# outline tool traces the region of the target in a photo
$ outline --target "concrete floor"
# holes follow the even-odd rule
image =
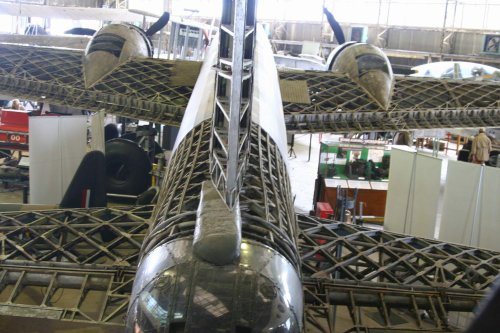
[[[16,185],[9,185],[6,189],[4,185],[0,185],[0,203],[22,203],[23,199],[22,187],[20,187]]]
[[[296,134],[293,150],[296,154],[288,157],[288,164],[290,172],[291,181],[293,194],[295,197],[294,203],[296,212],[307,214],[313,209],[313,198],[315,181],[317,176],[317,172],[319,160],[320,142],[326,140],[333,140],[339,137],[338,135],[326,134]]]

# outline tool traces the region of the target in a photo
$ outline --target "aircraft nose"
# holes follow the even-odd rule
[[[283,257],[271,249],[252,242],[242,242],[240,263],[236,264],[217,266],[190,256],[192,245],[180,240],[155,249],[143,262],[139,271],[139,279],[135,281],[137,292],[133,292],[127,320],[127,333],[145,332],[206,332],[251,333],[266,332],[299,333],[301,329],[303,308],[301,282],[293,266]],[[164,253],[177,253],[179,257],[174,265],[158,271],[154,269],[165,265]]]
[[[129,332],[227,332],[232,333],[255,332],[269,332],[296,333],[300,331],[299,324],[292,307],[283,293],[273,281],[255,272],[231,269],[219,271],[200,269],[196,273],[196,277],[189,277],[191,268],[187,266],[164,271],[146,289],[142,291],[136,301],[133,322],[129,324]]]
[[[393,90],[393,79],[386,73],[382,71],[378,70],[374,70],[366,73],[359,78],[359,83],[364,89],[377,103],[383,110],[388,110],[392,98]]]

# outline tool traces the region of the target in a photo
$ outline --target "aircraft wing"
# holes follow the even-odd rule
[[[500,83],[409,77],[397,77],[389,111],[381,109],[371,97],[345,74],[314,71],[280,71],[279,76],[287,130],[295,132],[356,132],[451,128],[500,127]],[[83,84],[82,51],[78,50],[10,44],[0,44],[0,90],[3,94],[94,111],[103,110],[121,116],[177,126],[181,121],[202,63],[183,61],[171,61],[160,59],[133,59],[116,68],[88,90]]]
[[[149,226],[148,221],[154,206],[53,210],[0,213],[0,331],[43,332],[30,326],[42,318],[53,319],[50,323],[38,324],[47,326],[47,332],[73,329],[77,332],[123,332],[124,320],[135,275],[140,247]],[[33,320],[19,320],[14,317],[29,317]]]
[[[399,332],[423,332],[460,331],[456,325],[463,325],[500,272],[499,253],[460,245],[379,230],[302,215],[298,215],[300,252],[302,263],[302,274],[305,302],[305,319],[307,332],[389,332],[393,330]]]
[[[94,111],[105,110],[116,115],[171,125],[178,126],[183,117],[184,111],[201,68],[201,62],[171,61],[147,58],[143,59],[132,59],[120,66],[97,82],[93,87],[86,89],[83,82],[82,58],[84,53],[80,50],[63,49],[12,44],[0,44],[0,91],[4,95],[9,94],[13,96]]]
[[[300,230],[298,243],[302,262],[302,275],[304,287],[306,332],[334,332],[334,325],[351,328],[362,327],[369,329],[383,328],[389,331],[409,328],[427,332],[454,331],[448,323],[454,312],[471,312],[500,271],[499,253],[409,236],[324,220],[304,215],[297,215]],[[42,322],[52,331],[59,329],[92,329],[91,332],[122,332],[132,286],[142,242],[148,229],[153,206],[130,206],[124,207],[9,212],[0,214],[0,328],[7,331],[33,332],[28,326],[45,318],[53,320]],[[333,306],[338,310],[336,320],[331,320]],[[429,313],[426,320],[412,314]],[[15,317],[31,317],[29,321],[20,321]]]
[[[381,109],[371,97],[345,74],[313,71],[280,71],[280,78],[287,130],[298,132],[353,132],[386,131],[443,128],[500,127],[500,82],[489,82],[407,77],[396,77],[392,100],[388,111]]]

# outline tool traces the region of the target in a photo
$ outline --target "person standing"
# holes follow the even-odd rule
[[[472,162],[478,164],[483,164],[489,160],[489,155],[492,149],[491,141],[485,133],[485,129],[480,127],[479,133],[474,139],[472,145],[471,153],[472,157]]]

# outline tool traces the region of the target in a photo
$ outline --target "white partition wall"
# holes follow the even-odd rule
[[[478,192],[480,188],[481,178],[482,166],[476,164],[450,161],[448,165],[447,176],[445,185],[443,211],[442,215],[439,239],[449,242],[471,245],[473,225],[478,221],[477,211],[478,199],[479,201]]]
[[[391,158],[389,174],[389,181],[385,211],[384,226],[385,230],[394,232],[403,233],[405,232],[405,224],[412,181],[412,177],[415,160],[415,151],[409,150],[402,150],[394,148],[391,151]]]
[[[30,172],[30,203],[35,204],[59,204],[81,161],[86,152],[86,137],[87,135],[86,116],[73,116],[51,117],[42,116],[40,117],[30,117],[29,128]]]
[[[479,247],[491,249],[496,251],[500,251],[500,168],[484,167],[483,180],[482,187],[481,185],[480,209],[478,213],[479,218],[478,235],[478,241]]]
[[[91,143],[90,141],[91,150],[96,150],[100,151],[104,153],[105,151],[105,143],[104,132],[105,122],[104,120],[105,116],[104,111],[100,111],[93,114],[90,119],[91,121]]]
[[[437,211],[439,203],[442,161],[440,159],[426,155],[416,154],[416,161],[414,171],[413,186],[413,190],[410,194],[410,202],[407,216],[405,233],[421,237],[434,238]]]
[[[389,187],[387,198],[384,225],[385,230],[409,234],[433,239],[434,235],[436,218],[439,202],[442,160],[426,155],[419,154],[413,151],[403,151],[399,149],[393,149],[391,152],[391,161]]]
[[[441,227],[439,239],[451,242],[500,251],[500,243],[499,239],[500,231],[500,169],[472,164],[456,162],[450,162],[447,178]]]

